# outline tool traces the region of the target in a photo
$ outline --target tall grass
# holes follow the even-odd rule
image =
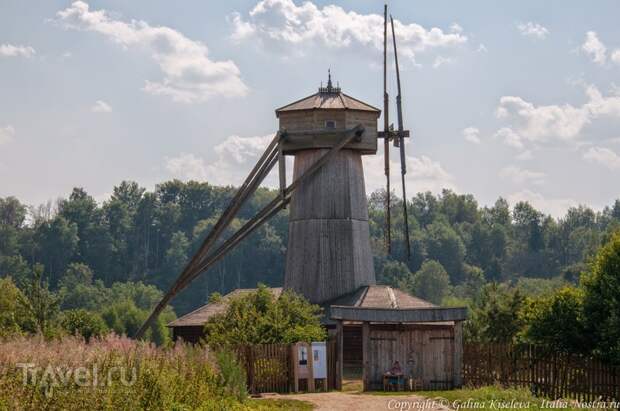
[[[108,410],[225,410],[246,409],[245,396],[242,373],[228,357],[219,361],[226,368],[224,377],[219,371],[216,356],[207,349],[178,344],[171,348],[158,348],[151,344],[113,335],[109,335],[101,339],[93,339],[89,344],[78,338],[70,337],[49,341],[39,337],[21,337],[0,341],[0,410],[60,409],[67,410],[97,409]]]

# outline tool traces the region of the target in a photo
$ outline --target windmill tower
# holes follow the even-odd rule
[[[275,114],[279,119],[279,129],[258,160],[194,255],[136,333],[137,338],[143,336],[147,328],[171,300],[197,277],[212,267],[249,235],[290,204],[289,235],[284,287],[298,292],[314,303],[323,304],[362,293],[355,301],[340,301],[338,305],[357,304],[369,295],[369,301],[375,300],[375,279],[369,233],[368,213],[361,156],[377,154],[377,139],[383,139],[385,167],[387,182],[385,210],[386,218],[386,249],[389,254],[391,245],[389,142],[400,148],[401,172],[403,195],[405,199],[405,137],[409,137],[409,131],[403,128],[400,79],[396,49],[396,39],[392,21],[392,31],[398,88],[397,104],[398,132],[388,122],[387,65],[387,5],[384,9],[384,130],[377,132],[377,121],[381,113],[379,109],[343,93],[338,86],[334,87],[329,73],[326,87],[320,87],[317,93],[277,109]],[[231,235],[224,239],[223,235],[243,205],[253,194],[276,164],[279,165],[280,190],[278,195]],[[285,155],[294,155],[294,179],[288,186],[286,181]],[[409,238],[406,201],[402,201],[407,254],[409,256]],[[385,290],[389,307],[398,307],[397,299],[392,291]]]
[[[363,133],[344,147],[310,179],[303,182],[292,194],[289,219],[289,233],[284,286],[301,294],[314,303],[322,303],[355,291],[363,286],[375,284],[375,279],[370,242],[367,204],[361,155],[377,153],[377,121],[381,110],[342,93],[340,87],[334,87],[329,73],[327,86],[319,88],[317,93],[277,109],[276,113],[283,138],[282,149],[284,155],[294,155],[294,181],[322,156],[342,140],[342,133],[359,125],[363,126]]]

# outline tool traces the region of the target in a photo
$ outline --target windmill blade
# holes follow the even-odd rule
[[[386,227],[385,236],[386,250],[388,254],[391,254],[391,213],[390,196],[391,192],[390,185],[390,175],[389,146],[391,133],[389,125],[389,96],[387,92],[387,3],[384,6],[384,29],[383,72],[384,104],[383,112],[384,122],[384,170],[386,178],[386,196],[385,200],[386,216]]]
[[[404,226],[404,234],[406,246],[407,259],[409,260],[411,252],[410,247],[409,229],[407,207],[407,202],[405,178],[406,172],[405,141],[404,137],[405,133],[403,121],[402,106],[401,88],[397,49],[394,26],[394,22],[392,16],[390,16],[391,27],[393,40],[394,53],[397,83],[397,91],[398,93],[396,98],[397,106],[397,113],[398,125],[397,138],[394,143],[398,142],[398,145],[400,152],[402,190]]]

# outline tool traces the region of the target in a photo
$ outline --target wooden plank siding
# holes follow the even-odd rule
[[[288,155],[297,153],[302,150],[333,147],[339,139],[322,133],[326,128],[326,121],[335,121],[335,130],[351,129],[360,124],[364,126],[364,131],[360,140],[355,140],[346,145],[344,149],[351,149],[363,154],[375,154],[377,150],[377,113],[372,112],[349,110],[326,109],[322,110],[294,111],[279,114],[279,130],[291,132],[284,140],[283,145],[284,153]],[[317,131],[316,134],[307,133],[303,136],[294,134],[299,131],[308,132]]]
[[[392,366],[395,361],[399,362],[405,376],[422,379],[423,389],[427,390],[446,389],[452,388],[454,384],[454,330],[452,326],[382,326],[370,324],[368,334],[368,347],[367,352],[368,360],[364,378],[366,382],[365,389],[382,389],[383,376]]]
[[[361,322],[365,321],[387,323],[445,322],[456,321],[461,321],[467,319],[467,308],[463,307],[448,308],[442,307],[426,307],[403,309],[405,308],[375,308],[344,306],[331,305],[330,310],[331,319]]]
[[[351,150],[342,150],[310,179],[302,184],[293,194],[290,209],[288,246],[287,250],[284,288],[292,289],[303,295],[312,303],[322,303],[355,291],[361,287],[375,283],[375,276],[370,241],[367,206],[361,157],[359,153]],[[325,154],[326,150],[301,151],[295,158],[294,173],[295,179]]]

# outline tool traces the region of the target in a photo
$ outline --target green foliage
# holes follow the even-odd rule
[[[500,386],[486,386],[477,388],[466,388],[442,391],[422,391],[415,393],[424,397],[446,399],[451,406],[460,410],[467,411],[492,411],[501,408],[517,408],[522,411],[530,411],[547,410],[553,408],[550,404],[550,400],[534,396],[529,388],[508,388]],[[582,410],[583,406],[566,401],[566,407],[561,401],[555,406],[565,411],[575,411]],[[514,407],[509,405],[514,403]]]
[[[525,299],[518,290],[511,289],[504,285],[499,285],[495,283],[491,283],[484,286],[478,299],[474,303],[470,315],[470,319],[466,321],[464,329],[465,339],[471,341],[494,342],[512,342],[516,340],[518,333],[522,330],[523,324],[523,320],[520,314],[521,310],[525,303]]]
[[[48,283],[42,279],[43,269],[42,265],[35,265],[32,274],[31,280],[24,287],[21,294],[18,294],[18,300],[21,308],[26,314],[26,318],[31,319],[32,323],[25,326],[28,331],[33,332],[37,332],[47,336],[51,335],[54,331],[55,321],[59,311],[60,299],[56,294],[49,290]]]
[[[325,331],[320,324],[321,308],[309,303],[302,297],[291,291],[284,291],[277,300],[268,288],[260,284],[257,291],[234,297],[227,301],[229,305],[225,313],[212,317],[205,326],[206,338],[211,347],[230,347],[240,344],[291,343],[301,341],[322,341],[326,338]]]
[[[377,276],[377,281],[379,284],[390,285],[390,286],[404,288],[413,281],[413,275],[405,263],[398,261],[389,260],[384,263],[380,272]]]
[[[446,271],[440,263],[432,260],[427,260],[422,266],[419,271],[416,272],[410,286],[410,291],[415,295],[436,304],[440,304],[443,298],[448,292],[450,285],[449,277]]]
[[[248,397],[248,393],[246,385],[246,376],[245,371],[237,359],[236,355],[231,351],[223,349],[216,353],[217,364],[219,369],[220,385],[224,388],[226,393],[241,401],[245,401]]]
[[[0,278],[0,337],[4,337],[21,333],[20,322],[24,322],[24,312],[20,308],[19,302],[23,297],[22,293],[14,284],[11,278]]]
[[[584,291],[584,312],[587,330],[593,341],[595,353],[607,361],[620,364],[620,231],[612,235],[608,242],[600,249],[592,264],[591,272],[584,275],[582,280]]]
[[[242,400],[238,378],[222,378],[219,374],[217,365],[212,362],[213,356],[202,348],[188,346],[180,344],[172,348],[156,348],[151,345],[115,336],[109,335],[101,339],[95,339],[88,343],[79,338],[70,337],[49,341],[34,337],[12,339],[0,341],[0,355],[4,369],[0,374],[0,408],[14,410],[30,409],[37,410],[80,410],[89,409],[112,410],[234,410],[262,409]],[[26,358],[35,365],[37,378],[23,383],[23,369],[18,364]],[[80,369],[84,368],[86,377],[78,378],[68,371]],[[96,379],[91,375],[94,369],[98,375]],[[51,371],[45,374],[48,365]],[[31,368],[29,373],[34,374],[35,370]],[[97,381],[97,388],[91,386]]]
[[[522,337],[525,341],[545,346],[557,351],[576,353],[587,353],[589,349],[585,329],[583,314],[583,291],[574,287],[565,287],[550,295],[535,299],[529,299],[523,308],[520,314],[524,327]]]
[[[68,267],[60,281],[60,287],[73,288],[79,285],[91,285],[93,278],[93,273],[91,269],[86,265],[82,263],[70,263]]]
[[[62,313],[61,325],[66,332],[71,335],[80,335],[88,342],[93,337],[99,337],[103,335],[108,331],[105,323],[99,314],[87,311],[83,309],[78,310],[69,310]]]
[[[524,277],[518,279],[514,285],[514,286],[523,296],[536,297],[550,295],[560,289],[569,285],[569,284],[563,277],[556,277],[548,279],[542,278],[528,278]]]
[[[445,269],[448,273],[451,281],[456,284],[462,280],[462,266],[464,259],[465,251],[465,247],[462,240],[450,226],[444,223],[438,222],[430,224],[427,228],[427,235],[425,239],[425,246],[429,259],[438,261]]]
[[[83,309],[101,315],[106,310],[117,314],[108,316],[117,328],[129,333],[136,319],[148,312],[200,244],[234,194],[235,187],[217,187],[205,182],[164,181],[149,192],[135,182],[125,181],[113,188],[109,199],[101,205],[82,188],[76,188],[56,204],[28,207],[13,197],[0,198],[0,279],[10,276],[21,291],[31,288],[31,273],[35,264],[43,264],[49,294],[61,299],[61,310]],[[610,239],[614,230],[620,229],[620,199],[598,212],[584,206],[570,208],[560,219],[548,217],[524,201],[512,207],[500,197],[492,207],[479,206],[474,197],[445,190],[441,194],[419,193],[408,201],[412,254],[406,262],[403,232],[402,200],[392,194],[392,254],[387,257],[384,246],[385,224],[384,191],[373,192],[369,198],[369,222],[375,269],[380,282],[414,291],[414,276],[428,259],[438,261],[450,277],[450,288],[429,287],[441,293],[430,298],[447,303],[477,307],[482,299],[483,282],[494,281],[518,289],[520,294],[536,299],[553,294],[557,289],[577,282],[581,273],[587,270],[599,247]],[[236,288],[252,287],[261,282],[274,286],[281,286],[288,231],[286,209],[246,239],[204,276],[199,277],[173,301],[175,311],[182,315],[204,304],[205,296],[215,292],[225,294]],[[602,319],[607,332],[590,325],[602,351],[613,357],[615,307],[592,298],[584,315],[586,325]],[[274,190],[260,188],[238,214],[226,236],[246,221],[276,194]],[[34,317],[24,311],[20,332],[37,332]],[[159,341],[167,341],[167,329],[161,323],[148,334]],[[289,338],[300,338],[308,332],[302,327],[289,331]],[[113,308],[124,304],[128,309],[126,315]],[[171,319],[174,315],[169,308],[163,315]],[[56,322],[51,320],[49,332],[53,332]]]

